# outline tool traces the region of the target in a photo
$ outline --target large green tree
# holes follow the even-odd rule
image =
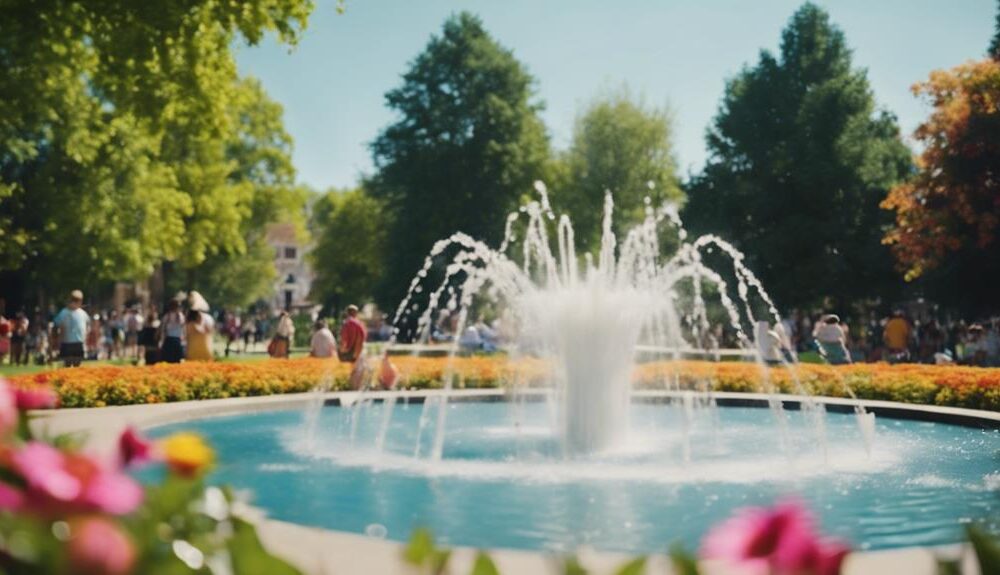
[[[312,299],[321,303],[333,314],[350,304],[363,305],[372,300],[375,288],[383,278],[387,236],[386,219],[382,202],[360,189],[347,191],[330,190],[314,204],[311,225],[316,244],[309,255],[316,274],[312,287]]]
[[[724,98],[706,137],[709,157],[703,172],[691,181],[685,217],[696,231],[712,231],[735,242],[782,307],[819,305],[828,299],[838,307],[879,295],[890,297],[899,283],[888,250],[880,242],[887,215],[878,208],[888,189],[912,169],[910,153],[902,142],[893,115],[878,111],[864,70],[852,68],[851,53],[841,32],[822,9],[808,2],[795,13],[783,32],[778,56],[763,50],[755,67],[748,67],[727,82]]]
[[[239,108],[248,91],[239,80],[231,48],[239,37],[256,44],[269,30],[286,42],[295,43],[312,7],[311,0],[257,0],[237,3],[214,0],[181,0],[165,3],[54,0],[40,4],[26,0],[0,0],[0,67],[0,187],[0,271],[30,277],[33,289],[56,290],[115,279],[143,279],[163,259],[199,263],[214,252],[207,238],[215,237],[225,250],[236,254],[246,248],[240,230],[248,210],[237,209],[253,191],[221,190],[214,182],[227,179],[236,170],[225,146],[241,129],[231,110]],[[198,224],[214,218],[213,225]]]
[[[447,20],[440,35],[434,36],[403,77],[403,84],[386,94],[386,105],[397,113],[399,119],[383,130],[371,146],[377,172],[371,184],[372,194],[384,201],[391,219],[387,268],[380,299],[383,305],[394,307],[434,242],[459,230],[494,244],[502,237],[505,213],[516,208],[520,196],[531,191],[532,181],[542,176],[548,153],[548,138],[538,115],[541,105],[533,96],[533,79],[519,61],[489,35],[478,18],[464,12]]]
[[[553,189],[553,202],[556,208],[569,213],[573,222],[578,249],[591,249],[599,244],[603,201],[606,191],[612,191],[615,204],[615,232],[620,234],[644,218],[645,198],[649,197],[657,207],[666,201],[679,202],[684,198],[679,186],[672,142],[673,131],[667,110],[649,106],[633,97],[625,89],[598,97],[577,117],[571,146],[565,157],[568,176],[564,187]]]

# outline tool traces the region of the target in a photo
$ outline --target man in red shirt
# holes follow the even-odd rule
[[[362,360],[364,346],[367,335],[366,329],[362,322],[357,319],[358,307],[354,305],[349,305],[346,310],[347,316],[340,331],[340,346],[338,353],[340,361],[354,363],[354,368],[351,374],[351,384],[354,389],[361,389],[365,372],[365,366]]]

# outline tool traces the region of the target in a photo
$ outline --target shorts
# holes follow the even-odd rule
[[[84,348],[82,343],[78,342],[76,343],[62,343],[60,346],[60,359],[65,360],[70,360],[75,359],[82,360],[84,356]]]

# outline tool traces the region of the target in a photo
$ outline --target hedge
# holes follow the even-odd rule
[[[678,361],[640,364],[634,373],[635,385],[640,388],[673,388],[741,392],[778,391],[795,394],[800,387],[813,394],[846,398],[848,386],[860,398],[1000,411],[1000,369],[949,366],[865,364],[837,367],[802,363],[793,372],[783,368],[765,368],[749,363]],[[326,379],[331,390],[348,390],[350,366],[333,361],[306,358],[287,360],[269,360],[251,363],[208,363],[160,364],[148,367],[88,367],[58,370],[10,378],[15,385],[52,384],[58,392],[61,407],[92,407],[307,392]],[[457,388],[487,388],[513,384],[535,386],[546,384],[548,366],[540,360],[509,361],[502,357],[473,357],[443,358],[393,357],[400,374],[400,386],[416,389],[439,388],[450,373]]]

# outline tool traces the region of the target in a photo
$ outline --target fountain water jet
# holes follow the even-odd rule
[[[551,209],[544,183],[535,183],[540,199],[507,216],[504,237],[498,250],[459,232],[435,244],[394,315],[394,342],[408,326],[416,325],[403,334],[422,344],[429,340],[437,320],[444,314],[455,319],[454,353],[475,304],[485,300],[499,302],[504,310],[505,330],[513,336],[511,353],[552,359],[557,422],[566,454],[586,454],[620,447],[627,435],[632,373],[638,344],[668,351],[674,359],[708,328],[707,312],[701,284],[714,285],[738,339],[749,348],[751,343],[743,328],[743,320],[755,323],[750,291],[754,290],[777,322],[777,310],[758,279],[743,263],[742,253],[720,238],[708,234],[688,243],[675,206],[669,204],[655,209],[647,198],[645,219],[619,242],[612,228],[613,200],[609,192],[605,199],[599,252],[576,257],[573,226],[566,214],[557,218]],[[731,260],[743,313],[728,296],[728,286],[720,274],[703,264],[702,253],[716,250]],[[666,221],[675,227],[681,246],[671,258],[661,261],[659,226]],[[432,458],[440,458],[444,442],[447,396],[437,401]],[[438,285],[431,283],[436,263],[449,256]],[[678,309],[683,285],[690,291],[690,309]],[[451,377],[445,377],[445,390],[452,387]],[[556,235],[553,251],[550,234]],[[430,417],[428,405],[423,415]]]

